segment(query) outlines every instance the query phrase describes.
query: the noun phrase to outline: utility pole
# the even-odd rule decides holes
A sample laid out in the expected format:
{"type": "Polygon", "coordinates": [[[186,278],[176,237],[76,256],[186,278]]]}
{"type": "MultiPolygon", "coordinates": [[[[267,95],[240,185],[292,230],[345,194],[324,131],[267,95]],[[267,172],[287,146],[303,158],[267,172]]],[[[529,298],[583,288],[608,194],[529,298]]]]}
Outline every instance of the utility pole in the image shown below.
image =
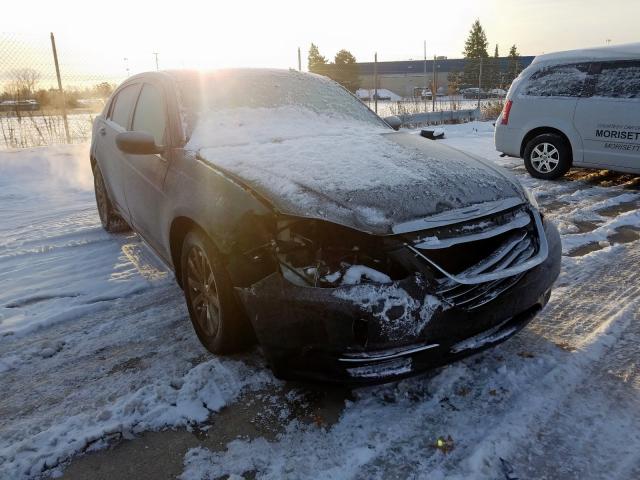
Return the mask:
{"type": "Polygon", "coordinates": [[[159,53],[157,52],[153,52],[153,54],[155,57],[156,70],[158,71],[159,70],[158,57],[159,53]]]}
{"type": "Polygon", "coordinates": [[[424,73],[423,71],[424,77],[424,87],[421,94],[421,97],[424,97],[425,105],[425,113],[427,109],[426,98],[426,92],[428,87],[427,74],[427,66],[426,45],[426,40],[424,40],[424,73]]]}
{"type": "Polygon", "coordinates": [[[126,75],[128,78],[130,75],[130,71],[128,63],[128,58],[126,57],[124,57],[124,59],[126,75]]]}
{"type": "Polygon", "coordinates": [[[480,61],[479,66],[478,87],[478,93],[477,108],[480,109],[480,102],[481,90],[482,70],[482,57],[479,57],[480,61]]]}
{"type": "Polygon", "coordinates": [[[299,46],[297,51],[298,59],[298,70],[301,71],[301,50],[299,46]]]}
{"type": "Polygon", "coordinates": [[[435,112],[435,105],[437,88],[436,67],[436,55],[434,55],[432,71],[433,82],[432,83],[432,112],[435,112]]]}
{"type": "Polygon", "coordinates": [[[62,85],[59,65],[56,46],[55,42],[55,38],[53,32],[51,32],[50,35],[51,42],[54,61],[57,79],[58,87],[61,96],[62,106],[62,113],[67,143],[71,143],[70,133],[69,130],[66,109],[66,100],[64,91],[62,85]]]}
{"type": "Polygon", "coordinates": [[[374,110],[377,115],[378,109],[378,87],[377,66],[377,52],[375,52],[374,57],[374,110]]]}

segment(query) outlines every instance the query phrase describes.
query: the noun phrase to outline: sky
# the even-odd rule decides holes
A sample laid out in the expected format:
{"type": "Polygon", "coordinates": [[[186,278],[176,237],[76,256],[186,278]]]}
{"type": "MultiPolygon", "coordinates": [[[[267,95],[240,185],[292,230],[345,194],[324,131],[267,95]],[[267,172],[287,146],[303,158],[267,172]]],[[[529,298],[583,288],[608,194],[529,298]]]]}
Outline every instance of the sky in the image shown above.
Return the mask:
{"type": "Polygon", "coordinates": [[[331,0],[315,1],[203,1],[145,2],[110,0],[106,2],[31,0],[26,11],[22,2],[4,2],[0,19],[0,50],[4,34],[18,41],[33,39],[33,45],[48,46],[48,32],[55,32],[62,64],[116,76],[154,69],[156,51],[160,68],[297,67],[297,48],[301,47],[303,70],[310,42],[319,46],[321,53],[331,59],[342,47],[351,51],[358,61],[372,61],[376,51],[379,61],[390,60],[422,59],[424,40],[428,56],[443,55],[453,58],[460,57],[471,25],[477,17],[486,31],[492,54],[495,43],[499,45],[501,54],[506,54],[510,45],[516,44],[521,54],[528,55],[584,47],[640,41],[640,0],[457,0],[450,5],[444,1],[363,1],[331,0]]]}

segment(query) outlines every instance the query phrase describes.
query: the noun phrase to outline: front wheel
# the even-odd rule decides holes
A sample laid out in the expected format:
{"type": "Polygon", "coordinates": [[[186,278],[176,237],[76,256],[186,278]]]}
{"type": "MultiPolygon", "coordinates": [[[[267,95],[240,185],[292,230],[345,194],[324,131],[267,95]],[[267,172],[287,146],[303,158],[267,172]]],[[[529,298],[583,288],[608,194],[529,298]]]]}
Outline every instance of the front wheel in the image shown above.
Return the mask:
{"type": "Polygon", "coordinates": [[[220,255],[210,240],[197,229],[188,233],[183,243],[181,255],[181,274],[183,288],[188,309],[193,326],[200,341],[209,351],[216,354],[231,353],[241,350],[250,344],[253,338],[251,327],[235,296],[231,281],[220,259],[220,255]]]}
{"type": "Polygon", "coordinates": [[[535,178],[552,180],[563,176],[571,167],[572,161],[570,148],[565,139],[557,134],[542,134],[535,137],[526,144],[524,155],[524,161],[527,171],[535,178]]]}

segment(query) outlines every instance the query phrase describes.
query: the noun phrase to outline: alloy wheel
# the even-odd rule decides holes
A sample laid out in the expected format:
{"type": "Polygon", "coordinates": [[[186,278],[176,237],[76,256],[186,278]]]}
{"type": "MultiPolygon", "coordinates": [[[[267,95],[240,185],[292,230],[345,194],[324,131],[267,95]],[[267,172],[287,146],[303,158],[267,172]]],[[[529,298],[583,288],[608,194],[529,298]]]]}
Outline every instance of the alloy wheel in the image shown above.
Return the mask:
{"type": "Polygon", "coordinates": [[[197,246],[193,246],[189,252],[187,259],[187,285],[188,297],[200,328],[209,336],[215,336],[220,328],[220,302],[213,272],[208,259],[204,251],[197,246]]]}
{"type": "Polygon", "coordinates": [[[530,156],[531,164],[536,171],[545,174],[552,172],[556,169],[560,161],[560,154],[557,148],[553,144],[544,142],[546,143],[541,143],[535,146],[531,152],[530,156]]]}

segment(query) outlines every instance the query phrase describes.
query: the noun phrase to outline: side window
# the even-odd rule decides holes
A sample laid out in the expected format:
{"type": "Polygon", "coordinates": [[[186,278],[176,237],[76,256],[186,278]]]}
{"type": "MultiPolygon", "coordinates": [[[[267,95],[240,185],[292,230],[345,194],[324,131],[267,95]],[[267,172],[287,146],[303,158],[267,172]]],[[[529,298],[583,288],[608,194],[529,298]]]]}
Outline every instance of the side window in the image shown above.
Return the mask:
{"type": "Polygon", "coordinates": [[[143,88],[138,100],[134,115],[132,130],[137,131],[142,131],[152,134],[157,145],[163,145],[165,140],[166,112],[164,100],[162,95],[158,88],[150,84],[144,84],[143,88]]]}
{"type": "Polygon", "coordinates": [[[640,61],[616,61],[614,62],[603,62],[601,71],[595,80],[594,96],[600,97],[621,98],[640,98],[640,61]]]}
{"type": "Polygon", "coordinates": [[[131,111],[132,111],[139,89],[139,85],[131,85],[126,87],[119,92],[114,100],[114,104],[111,110],[110,119],[127,130],[131,111]]]}
{"type": "Polygon", "coordinates": [[[589,64],[565,64],[546,67],[533,74],[524,87],[522,94],[528,96],[547,96],[578,97],[581,95],[584,83],[587,75],[589,64]]]}

